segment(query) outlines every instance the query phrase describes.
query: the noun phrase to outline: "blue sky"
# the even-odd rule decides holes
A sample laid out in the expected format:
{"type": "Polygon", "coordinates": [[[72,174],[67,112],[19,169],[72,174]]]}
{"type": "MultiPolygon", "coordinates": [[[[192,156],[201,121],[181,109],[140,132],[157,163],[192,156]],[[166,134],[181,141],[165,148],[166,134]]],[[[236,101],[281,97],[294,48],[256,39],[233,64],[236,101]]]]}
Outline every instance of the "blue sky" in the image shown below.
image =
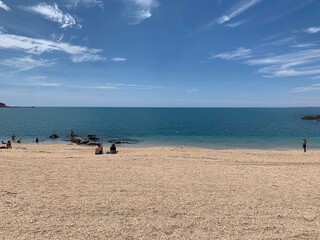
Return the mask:
{"type": "Polygon", "coordinates": [[[0,100],[10,105],[37,106],[103,106],[154,107],[281,107],[320,106],[320,1],[316,0],[295,1],[291,0],[114,0],[74,0],[40,1],[26,0],[22,1],[0,0],[0,100]]]}

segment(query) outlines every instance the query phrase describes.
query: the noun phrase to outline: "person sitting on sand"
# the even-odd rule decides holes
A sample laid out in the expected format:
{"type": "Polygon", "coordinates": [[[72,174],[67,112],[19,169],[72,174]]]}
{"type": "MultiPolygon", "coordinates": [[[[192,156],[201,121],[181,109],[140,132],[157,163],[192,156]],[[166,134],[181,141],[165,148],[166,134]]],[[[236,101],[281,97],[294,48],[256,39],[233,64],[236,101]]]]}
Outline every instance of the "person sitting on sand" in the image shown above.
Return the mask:
{"type": "Polygon", "coordinates": [[[98,154],[103,154],[103,148],[101,144],[98,144],[95,150],[95,152],[96,156],[98,154]]]}
{"type": "Polygon", "coordinates": [[[112,144],[110,148],[110,154],[116,154],[117,153],[115,144],[112,144]]]}
{"type": "Polygon", "coordinates": [[[12,149],[12,146],[10,141],[9,140],[6,144],[6,148],[8,149],[12,149]]]}
{"type": "Polygon", "coordinates": [[[303,142],[303,147],[305,153],[306,151],[307,141],[304,137],[303,142]]]}

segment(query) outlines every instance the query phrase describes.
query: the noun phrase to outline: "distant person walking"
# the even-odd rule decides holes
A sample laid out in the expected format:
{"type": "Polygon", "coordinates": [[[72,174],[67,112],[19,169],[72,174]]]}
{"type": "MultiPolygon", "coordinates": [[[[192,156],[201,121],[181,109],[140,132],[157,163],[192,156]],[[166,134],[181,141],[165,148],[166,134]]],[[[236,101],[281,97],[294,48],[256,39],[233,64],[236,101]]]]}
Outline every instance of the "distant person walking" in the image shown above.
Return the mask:
{"type": "Polygon", "coordinates": [[[15,134],[12,134],[11,139],[12,137],[13,142],[14,141],[16,137],[15,134]]]}
{"type": "Polygon", "coordinates": [[[304,137],[303,142],[303,148],[305,153],[306,153],[307,141],[304,137]]]}
{"type": "Polygon", "coordinates": [[[37,137],[35,141],[37,142],[35,143],[39,143],[39,139],[37,137]]]}

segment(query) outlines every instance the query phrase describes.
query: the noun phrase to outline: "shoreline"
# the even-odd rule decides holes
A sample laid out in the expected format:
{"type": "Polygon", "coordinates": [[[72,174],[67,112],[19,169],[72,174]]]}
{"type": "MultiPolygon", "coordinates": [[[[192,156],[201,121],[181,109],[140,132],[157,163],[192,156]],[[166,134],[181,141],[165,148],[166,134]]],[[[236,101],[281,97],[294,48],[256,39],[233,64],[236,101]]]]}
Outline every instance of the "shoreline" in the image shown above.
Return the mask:
{"type": "MultiPolygon", "coordinates": [[[[148,148],[146,149],[153,148],[181,148],[194,149],[215,150],[220,151],[227,150],[231,150],[258,151],[303,151],[302,144],[300,148],[281,147],[275,148],[261,148],[257,147],[253,148],[243,147],[216,147],[218,146],[211,147],[195,145],[178,145],[180,144],[174,145],[175,144],[170,145],[160,144],[147,144],[139,143],[137,144],[114,144],[119,148],[134,148],[141,149],[148,148]]],[[[53,145],[57,146],[62,145],[72,145],[82,147],[90,148],[94,148],[96,146],[92,145],[80,144],[73,143],[70,141],[61,141],[45,141],[37,143],[35,142],[28,142],[18,143],[15,141],[13,142],[11,141],[13,148],[14,146],[33,145],[53,145]]],[[[307,150],[313,151],[320,152],[320,148],[307,146],[307,150]]],[[[109,148],[112,143],[106,143],[102,142],[103,148],[109,148]]]]}

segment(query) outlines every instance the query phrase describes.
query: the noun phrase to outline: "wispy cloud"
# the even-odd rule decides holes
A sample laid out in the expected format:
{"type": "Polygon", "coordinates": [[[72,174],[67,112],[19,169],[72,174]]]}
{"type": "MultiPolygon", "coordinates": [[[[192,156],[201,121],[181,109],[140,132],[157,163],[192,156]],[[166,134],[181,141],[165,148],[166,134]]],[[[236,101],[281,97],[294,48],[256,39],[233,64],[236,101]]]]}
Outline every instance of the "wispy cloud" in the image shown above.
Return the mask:
{"type": "Polygon", "coordinates": [[[126,8],[125,14],[128,19],[130,24],[134,24],[132,25],[138,24],[144,20],[150,18],[152,15],[152,10],[158,8],[159,4],[158,0],[125,0],[125,4],[127,5],[127,10],[126,8]]]}
{"type": "Polygon", "coordinates": [[[163,87],[151,85],[145,85],[131,84],[115,83],[105,83],[105,84],[98,86],[93,87],[93,88],[98,89],[104,89],[108,90],[108,89],[112,90],[129,89],[144,90],[148,90],[163,89],[163,87]]]}
{"type": "Polygon", "coordinates": [[[253,58],[245,62],[249,65],[264,65],[264,67],[259,69],[258,72],[266,74],[267,76],[280,77],[300,76],[315,75],[320,74],[320,67],[319,63],[320,59],[320,49],[309,49],[307,50],[302,50],[295,52],[286,54],[282,54],[273,56],[269,56],[258,58],[253,58]]]}
{"type": "Polygon", "coordinates": [[[291,47],[293,48],[307,48],[314,47],[317,45],[314,43],[303,43],[299,44],[296,44],[291,47]]]}
{"type": "Polygon", "coordinates": [[[26,83],[24,85],[28,86],[41,87],[58,87],[63,85],[60,83],[49,81],[48,82],[47,77],[43,76],[33,76],[28,78],[26,83]]]}
{"type": "Polygon", "coordinates": [[[152,85],[127,84],[123,83],[114,83],[108,82],[103,84],[95,85],[91,83],[90,85],[78,84],[73,84],[61,83],[54,81],[49,81],[47,77],[45,76],[30,76],[32,77],[28,77],[22,84],[21,82],[11,83],[11,85],[19,86],[24,87],[60,87],[74,89],[100,90],[124,90],[128,89],[135,90],[150,90],[165,89],[164,87],[152,85]]]}
{"type": "Polygon", "coordinates": [[[263,44],[265,46],[281,46],[289,44],[296,43],[294,42],[298,39],[294,36],[290,36],[292,37],[286,37],[275,40],[269,41],[263,44]]]}
{"type": "Polygon", "coordinates": [[[0,49],[8,49],[21,51],[32,54],[41,54],[47,52],[59,51],[70,55],[72,61],[75,62],[98,61],[104,60],[106,59],[98,54],[103,51],[99,49],[94,49],[83,46],[72,45],[68,43],[62,42],[57,42],[41,39],[32,38],[21,36],[9,34],[1,33],[0,31],[0,49]]]}
{"type": "Polygon", "coordinates": [[[64,36],[64,34],[59,35],[61,36],[55,34],[51,34],[51,36],[50,36],[52,40],[57,41],[55,42],[59,42],[63,40],[64,36]]]}
{"type": "Polygon", "coordinates": [[[0,9],[4,9],[6,11],[10,11],[11,10],[9,6],[4,3],[4,2],[0,0],[0,9]]]}
{"type": "Polygon", "coordinates": [[[319,47],[320,43],[315,41],[313,42],[300,42],[302,37],[293,36],[277,39],[273,38],[268,41],[263,41],[263,43],[249,49],[243,48],[239,48],[235,51],[225,52],[212,55],[209,59],[214,59],[218,58],[226,60],[239,60],[243,63],[250,66],[257,66],[258,68],[257,72],[262,74],[265,77],[285,77],[304,76],[308,76],[311,78],[320,75],[320,51],[319,47]]]}
{"type": "Polygon", "coordinates": [[[312,85],[305,87],[298,87],[291,90],[290,92],[299,93],[301,93],[313,91],[320,91],[320,84],[312,84],[312,85]]]}
{"type": "Polygon", "coordinates": [[[306,29],[306,32],[313,34],[315,33],[319,33],[320,31],[320,27],[319,26],[317,27],[308,27],[310,28],[306,29]]]}
{"type": "Polygon", "coordinates": [[[186,90],[188,94],[189,93],[195,93],[199,92],[199,88],[191,88],[193,89],[188,89],[186,90]]]}
{"type": "Polygon", "coordinates": [[[111,61],[116,62],[123,62],[128,60],[125,58],[120,57],[116,57],[111,59],[113,60],[111,61]]]}
{"type": "Polygon", "coordinates": [[[68,0],[67,7],[71,8],[75,8],[81,6],[89,7],[93,7],[97,6],[101,8],[103,11],[104,7],[103,1],[99,0],[68,0]]]}
{"type": "Polygon", "coordinates": [[[246,20],[242,20],[240,21],[239,21],[231,23],[225,24],[225,26],[233,28],[234,27],[240,26],[241,25],[246,22],[246,20]]]}
{"type": "Polygon", "coordinates": [[[77,27],[81,29],[81,25],[76,23],[76,21],[72,15],[68,13],[64,13],[63,11],[59,9],[58,5],[56,4],[51,5],[46,3],[40,3],[37,5],[29,7],[25,7],[25,9],[30,11],[41,15],[46,19],[59,24],[61,28],[77,27]]]}
{"type": "Polygon", "coordinates": [[[234,60],[245,59],[250,57],[251,51],[250,49],[242,48],[241,47],[236,50],[231,52],[225,52],[213,55],[208,59],[210,59],[219,58],[227,60],[234,60]]]}
{"type": "Polygon", "coordinates": [[[229,21],[235,17],[245,12],[250,8],[263,0],[242,0],[241,2],[234,6],[229,10],[227,14],[223,15],[216,20],[217,23],[219,24],[223,24],[229,21]]]}
{"type": "Polygon", "coordinates": [[[31,56],[26,56],[24,57],[19,57],[2,60],[0,60],[0,64],[3,65],[13,68],[17,69],[19,71],[25,71],[38,67],[46,67],[51,66],[55,64],[55,61],[53,60],[46,60],[39,58],[40,59],[36,59],[31,56]]]}

